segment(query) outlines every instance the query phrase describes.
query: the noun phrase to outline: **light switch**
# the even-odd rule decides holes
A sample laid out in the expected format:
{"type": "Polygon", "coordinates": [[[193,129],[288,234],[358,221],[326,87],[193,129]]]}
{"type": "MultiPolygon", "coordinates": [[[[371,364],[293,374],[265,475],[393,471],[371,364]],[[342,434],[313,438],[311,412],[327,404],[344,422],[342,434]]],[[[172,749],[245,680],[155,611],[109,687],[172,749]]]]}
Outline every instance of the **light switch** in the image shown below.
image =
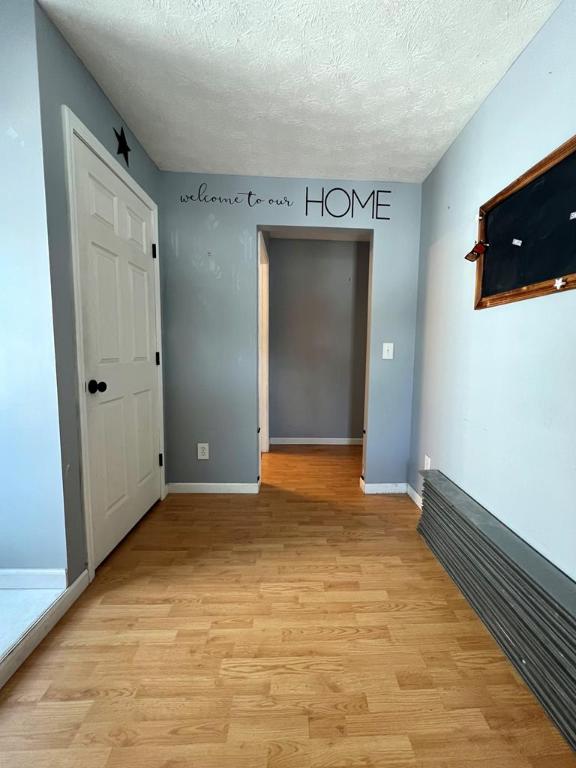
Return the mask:
{"type": "Polygon", "coordinates": [[[391,360],[394,358],[394,343],[390,342],[384,342],[382,346],[382,359],[391,360]]]}

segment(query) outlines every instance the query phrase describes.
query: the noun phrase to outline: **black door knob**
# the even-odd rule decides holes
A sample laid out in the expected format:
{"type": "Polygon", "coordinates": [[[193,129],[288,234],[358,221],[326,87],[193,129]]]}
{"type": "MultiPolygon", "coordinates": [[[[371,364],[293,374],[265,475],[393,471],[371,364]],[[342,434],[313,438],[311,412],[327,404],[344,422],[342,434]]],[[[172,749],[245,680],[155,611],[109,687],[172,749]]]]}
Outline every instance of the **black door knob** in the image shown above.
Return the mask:
{"type": "Polygon", "coordinates": [[[90,394],[94,394],[97,392],[104,392],[107,390],[107,386],[106,382],[102,381],[99,382],[92,378],[88,383],[87,387],[90,394]]]}

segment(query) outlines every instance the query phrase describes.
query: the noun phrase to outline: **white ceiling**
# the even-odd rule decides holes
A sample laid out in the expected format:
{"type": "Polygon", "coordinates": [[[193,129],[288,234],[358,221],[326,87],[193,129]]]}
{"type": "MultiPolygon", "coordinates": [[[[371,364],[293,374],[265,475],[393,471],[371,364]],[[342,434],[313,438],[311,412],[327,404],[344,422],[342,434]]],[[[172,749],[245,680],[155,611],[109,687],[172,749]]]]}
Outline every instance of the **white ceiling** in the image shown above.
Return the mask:
{"type": "Polygon", "coordinates": [[[426,176],[501,76],[559,4],[559,0],[40,0],[160,169],[256,175],[419,181],[426,176]]]}

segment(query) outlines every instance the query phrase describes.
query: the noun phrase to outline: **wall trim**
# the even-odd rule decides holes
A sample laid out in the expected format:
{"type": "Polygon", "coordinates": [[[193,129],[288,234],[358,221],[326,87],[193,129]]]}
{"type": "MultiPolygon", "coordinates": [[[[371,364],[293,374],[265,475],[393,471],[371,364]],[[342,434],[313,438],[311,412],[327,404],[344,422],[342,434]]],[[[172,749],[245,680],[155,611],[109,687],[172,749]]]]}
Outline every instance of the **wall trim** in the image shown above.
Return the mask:
{"type": "Polygon", "coordinates": [[[0,589],[66,589],[67,583],[67,574],[66,569],[40,569],[18,568],[0,568],[0,589]]]}
{"type": "Polygon", "coordinates": [[[259,491],[259,482],[254,483],[168,483],[167,488],[167,493],[182,494],[257,494],[259,491]]]}
{"type": "Polygon", "coordinates": [[[28,630],[17,645],[4,657],[0,661],[0,689],[4,685],[79,597],[90,583],[89,572],[85,570],[72,585],[68,587],[28,630]]]}
{"type": "Polygon", "coordinates": [[[407,494],[407,483],[386,483],[374,484],[366,483],[361,477],[360,482],[360,489],[366,494],[407,494]]]}
{"type": "Polygon", "coordinates": [[[270,444],[275,445],[362,445],[363,441],[363,438],[328,438],[306,437],[270,437],[270,444]]]}
{"type": "Polygon", "coordinates": [[[576,646],[574,642],[574,628],[576,624],[576,582],[558,568],[438,470],[429,470],[421,473],[424,477],[423,497],[426,501],[418,526],[419,533],[477,614],[573,749],[576,749],[576,646]]]}
{"type": "Polygon", "coordinates": [[[407,486],[407,493],[417,506],[421,509],[423,502],[422,497],[409,483],[407,486]]]}

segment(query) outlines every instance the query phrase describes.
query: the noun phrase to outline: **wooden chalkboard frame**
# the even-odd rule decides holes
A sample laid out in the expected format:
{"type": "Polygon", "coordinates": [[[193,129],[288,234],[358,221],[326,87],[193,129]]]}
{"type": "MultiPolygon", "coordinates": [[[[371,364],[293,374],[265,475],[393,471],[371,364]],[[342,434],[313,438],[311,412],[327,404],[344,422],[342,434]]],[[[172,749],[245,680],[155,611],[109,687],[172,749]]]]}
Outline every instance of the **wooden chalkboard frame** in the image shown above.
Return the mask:
{"type": "MultiPolygon", "coordinates": [[[[563,144],[489,200],[480,207],[478,219],[478,243],[484,243],[486,236],[486,215],[501,202],[525,187],[576,151],[576,135],[563,144]]],[[[546,295],[559,292],[554,278],[490,296],[482,296],[483,275],[484,267],[484,254],[480,254],[476,262],[475,309],[482,309],[546,295]]],[[[565,282],[560,292],[576,288],[576,272],[568,275],[562,275],[565,282]]]]}

